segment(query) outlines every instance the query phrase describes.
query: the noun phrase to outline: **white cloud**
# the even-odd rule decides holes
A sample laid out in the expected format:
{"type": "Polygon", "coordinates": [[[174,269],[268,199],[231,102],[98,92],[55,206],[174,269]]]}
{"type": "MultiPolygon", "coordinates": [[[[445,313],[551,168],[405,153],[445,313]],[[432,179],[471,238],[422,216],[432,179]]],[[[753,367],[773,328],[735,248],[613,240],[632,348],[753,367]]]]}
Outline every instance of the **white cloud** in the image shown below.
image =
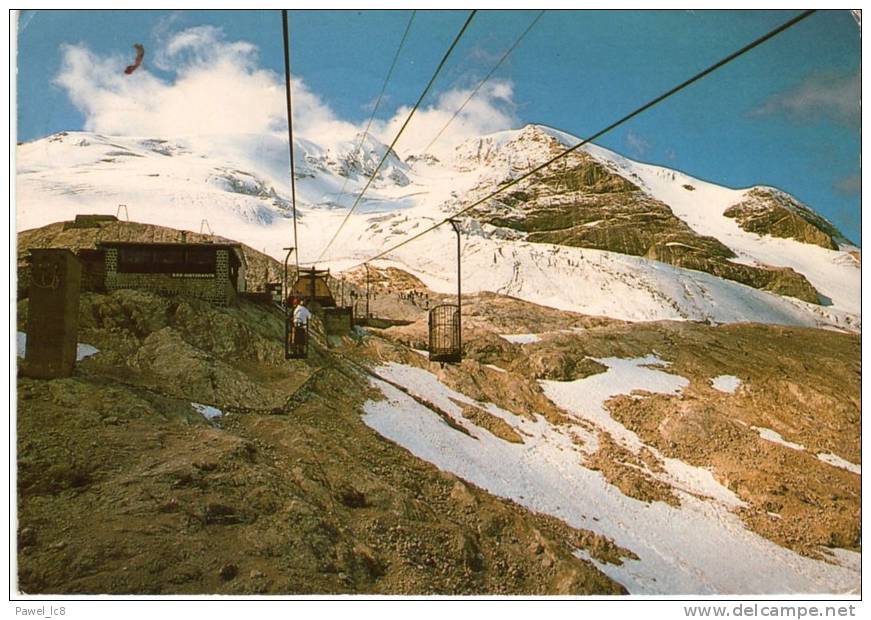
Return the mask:
{"type": "MultiPolygon", "coordinates": [[[[130,76],[122,71],[129,60],[120,56],[99,57],[81,45],[64,45],[62,49],[62,67],[54,82],[65,89],[71,101],[85,115],[85,129],[113,135],[177,136],[239,133],[261,133],[286,130],[286,111],[283,78],[274,72],[256,68],[256,47],[246,42],[225,42],[220,30],[212,27],[198,27],[185,30],[169,38],[161,48],[152,52],[157,66],[170,67],[176,72],[172,81],[161,80],[148,70],[149,50],[144,65],[130,76]]],[[[342,134],[347,138],[353,136],[355,127],[338,119],[329,107],[300,80],[294,79],[295,129],[300,128],[299,135],[342,134]]]]}
{"type": "Polygon", "coordinates": [[[625,137],[625,141],[628,147],[633,154],[634,155],[640,157],[648,153],[651,148],[650,142],[640,135],[629,129],[625,137]]]}
{"type": "MultiPolygon", "coordinates": [[[[131,75],[125,75],[123,70],[133,56],[98,56],[82,45],[65,45],[61,48],[62,66],[55,80],[85,117],[84,129],[106,134],[167,137],[217,134],[286,132],[286,112],[283,76],[258,66],[256,45],[243,41],[227,41],[219,27],[198,26],[175,33],[161,33],[159,49],[147,50],[144,65],[131,75]],[[149,71],[149,65],[175,73],[171,80],[162,79],[149,71]]],[[[511,81],[495,80],[486,84],[467,105],[431,150],[436,155],[444,155],[465,138],[517,126],[511,81]]],[[[321,144],[352,140],[361,127],[340,119],[326,102],[296,77],[293,84],[294,132],[321,144]]],[[[403,155],[421,151],[444,125],[470,93],[472,89],[452,89],[439,95],[433,104],[419,109],[396,148],[403,155]]],[[[375,137],[389,143],[410,111],[410,105],[399,108],[389,120],[374,121],[371,131],[375,137]]]]}
{"type": "MultiPolygon", "coordinates": [[[[484,134],[511,128],[518,125],[513,98],[513,84],[506,80],[495,80],[485,84],[468,103],[428,151],[441,158],[450,153],[456,145],[466,139],[484,134]]],[[[417,111],[397,144],[396,150],[402,155],[419,154],[425,149],[471,94],[472,89],[455,88],[441,93],[432,105],[425,105],[417,111]]],[[[389,144],[407,117],[412,106],[401,106],[389,120],[373,123],[373,136],[389,144]]]]}
{"type": "Polygon", "coordinates": [[[848,196],[852,196],[861,193],[861,176],[858,174],[852,174],[835,179],[833,185],[833,189],[839,194],[848,196]]]}
{"type": "Polygon", "coordinates": [[[849,74],[818,73],[808,76],[798,85],[771,96],[759,106],[751,111],[751,115],[758,116],[777,114],[783,114],[790,120],[797,122],[826,119],[845,125],[858,125],[860,118],[860,76],[858,70],[849,74]]]}
{"type": "Polygon", "coordinates": [[[221,29],[213,26],[199,26],[189,28],[171,37],[165,47],[165,52],[169,58],[177,57],[184,52],[189,52],[195,55],[199,65],[213,63],[215,53],[223,57],[235,57],[239,59],[248,59],[253,61],[256,54],[256,47],[250,43],[242,41],[234,42],[224,42],[221,29]]]}

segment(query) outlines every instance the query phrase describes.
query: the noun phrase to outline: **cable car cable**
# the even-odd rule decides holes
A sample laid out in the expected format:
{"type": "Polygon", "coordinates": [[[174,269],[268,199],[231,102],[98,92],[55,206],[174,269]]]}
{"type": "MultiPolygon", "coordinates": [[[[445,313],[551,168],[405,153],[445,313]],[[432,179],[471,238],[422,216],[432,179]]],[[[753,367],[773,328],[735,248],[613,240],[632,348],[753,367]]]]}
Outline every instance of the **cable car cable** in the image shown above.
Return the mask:
{"type": "Polygon", "coordinates": [[[284,51],[284,62],[287,117],[289,143],[291,190],[294,241],[297,275],[299,272],[299,250],[297,228],[296,192],[295,181],[294,148],[291,92],[289,31],[287,13],[287,9],[281,10],[284,51]]]}
{"type": "Polygon", "coordinates": [[[383,156],[365,185],[346,214],[343,220],[320,254],[318,261],[322,258],[340,233],[359,204],[363,196],[369,188],[399,139],[430,89],[476,14],[478,10],[471,10],[465,22],[441,60],[432,76],[391,143],[386,150],[383,156]]]}
{"type": "Polygon", "coordinates": [[[491,69],[488,73],[476,86],[465,100],[453,114],[447,122],[438,132],[424,149],[422,154],[426,154],[429,150],[438,140],[447,128],[457,117],[469,102],[473,99],[480,89],[490,78],[532,29],[544,14],[546,10],[541,10],[528,26],[505,52],[495,65],[491,69]]]}
{"type": "Polygon", "coordinates": [[[684,89],[718,69],[793,26],[813,14],[817,10],[807,10],[691,77],[599,131],[522,175],[506,183],[479,200],[410,237],[373,256],[346,269],[346,271],[382,257],[434,230],[450,220],[480,205],[509,188],[530,177],[583,146],[602,136],[631,119],[684,89]]]}
{"type": "MultiPolygon", "coordinates": [[[[391,77],[405,43],[413,21],[417,11],[413,9],[389,69],[385,78],[369,119],[358,143],[353,152],[355,156],[361,149],[369,132],[371,125],[378,110],[388,83],[391,77]]],[[[341,207],[341,202],[345,195],[345,191],[350,176],[346,176],[341,187],[336,203],[341,207]]],[[[322,253],[318,260],[322,259],[323,253],[322,253]]]]}

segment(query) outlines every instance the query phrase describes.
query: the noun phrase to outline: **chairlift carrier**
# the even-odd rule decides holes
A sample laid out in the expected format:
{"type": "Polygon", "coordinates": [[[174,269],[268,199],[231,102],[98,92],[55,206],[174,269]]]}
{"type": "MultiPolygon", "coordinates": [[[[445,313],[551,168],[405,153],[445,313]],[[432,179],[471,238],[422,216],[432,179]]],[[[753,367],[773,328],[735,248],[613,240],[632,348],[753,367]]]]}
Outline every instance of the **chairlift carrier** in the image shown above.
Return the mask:
{"type": "Polygon", "coordinates": [[[295,326],[292,313],[286,315],[285,326],[285,359],[303,359],[307,358],[308,345],[309,339],[309,321],[303,326],[295,326]]]}
{"type": "Polygon", "coordinates": [[[429,360],[437,362],[458,363],[462,361],[462,351],[460,335],[460,311],[458,306],[454,304],[443,304],[434,307],[429,312],[429,360]]]}
{"type": "Polygon", "coordinates": [[[429,360],[444,363],[460,363],[462,359],[462,311],[461,272],[461,229],[459,220],[452,218],[448,220],[457,236],[457,304],[443,304],[436,306],[429,311],[429,360]]]}

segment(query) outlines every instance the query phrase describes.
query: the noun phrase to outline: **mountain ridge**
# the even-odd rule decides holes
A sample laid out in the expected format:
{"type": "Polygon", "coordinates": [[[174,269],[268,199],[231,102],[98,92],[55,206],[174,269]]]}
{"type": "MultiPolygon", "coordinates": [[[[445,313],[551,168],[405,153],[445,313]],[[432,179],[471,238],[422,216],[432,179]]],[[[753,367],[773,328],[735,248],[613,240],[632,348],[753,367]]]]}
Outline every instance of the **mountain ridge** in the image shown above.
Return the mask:
{"type": "MultiPolygon", "coordinates": [[[[595,297],[554,306],[637,320],[642,316],[722,321],[759,320],[856,330],[860,324],[858,251],[832,225],[790,197],[761,186],[740,190],[726,189],[669,169],[635,162],[591,143],[464,217],[464,261],[489,252],[497,264],[506,253],[525,256],[514,261],[515,274],[468,275],[467,290],[512,291],[533,302],[556,303],[526,286],[512,289],[519,276],[524,281],[538,273],[568,286],[586,287],[604,277],[599,250],[633,273],[631,288],[656,312],[610,309],[595,297]],[[679,289],[659,282],[664,277],[699,283],[714,298],[739,295],[730,280],[773,295],[753,295],[755,311],[719,312],[685,293],[644,293],[651,285],[660,292],[679,289]],[[566,263],[577,267],[560,271],[532,256],[551,251],[567,253],[566,263]],[[749,197],[756,199],[753,218],[734,219],[727,211],[749,197]],[[776,318],[763,308],[787,303],[801,319],[776,318]],[[784,208],[793,216],[787,227],[775,216],[784,208]],[[663,271],[656,263],[672,264],[678,271],[663,271]],[[719,280],[710,280],[698,274],[705,271],[719,280]]],[[[281,162],[287,155],[286,143],[278,136],[230,136],[203,138],[123,138],[68,132],[19,146],[18,205],[19,231],[84,212],[115,212],[119,203],[128,204],[137,220],[197,231],[206,219],[211,228],[281,259],[290,233],[290,203],[281,162]]],[[[411,154],[403,160],[393,155],[325,258],[326,265],[340,270],[444,217],[577,142],[576,138],[538,124],[468,140],[458,146],[452,162],[411,154]]],[[[360,152],[354,143],[323,148],[307,140],[297,140],[299,244],[302,261],[312,260],[334,232],[385,147],[370,137],[360,152]]],[[[385,260],[428,277],[430,286],[449,279],[454,267],[432,259],[451,237],[439,229],[385,260]]],[[[474,271],[486,268],[484,261],[470,264],[474,271]]]]}

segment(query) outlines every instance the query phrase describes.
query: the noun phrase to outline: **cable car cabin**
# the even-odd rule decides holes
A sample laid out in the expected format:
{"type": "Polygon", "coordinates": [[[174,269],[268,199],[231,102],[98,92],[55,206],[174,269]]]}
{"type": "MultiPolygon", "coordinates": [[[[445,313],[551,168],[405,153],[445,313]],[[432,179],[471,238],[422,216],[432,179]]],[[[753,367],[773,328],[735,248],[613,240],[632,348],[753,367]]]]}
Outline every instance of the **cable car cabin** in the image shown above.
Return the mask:
{"type": "Polygon", "coordinates": [[[429,313],[429,360],[439,362],[458,363],[462,361],[462,352],[459,309],[457,305],[449,304],[443,304],[432,308],[429,313]]]}
{"type": "Polygon", "coordinates": [[[329,270],[320,270],[313,268],[301,268],[298,273],[298,277],[291,288],[290,293],[290,297],[294,297],[305,300],[310,303],[314,302],[325,308],[329,307],[331,308],[336,306],[335,300],[328,286],[327,279],[329,276],[329,270]]]}

